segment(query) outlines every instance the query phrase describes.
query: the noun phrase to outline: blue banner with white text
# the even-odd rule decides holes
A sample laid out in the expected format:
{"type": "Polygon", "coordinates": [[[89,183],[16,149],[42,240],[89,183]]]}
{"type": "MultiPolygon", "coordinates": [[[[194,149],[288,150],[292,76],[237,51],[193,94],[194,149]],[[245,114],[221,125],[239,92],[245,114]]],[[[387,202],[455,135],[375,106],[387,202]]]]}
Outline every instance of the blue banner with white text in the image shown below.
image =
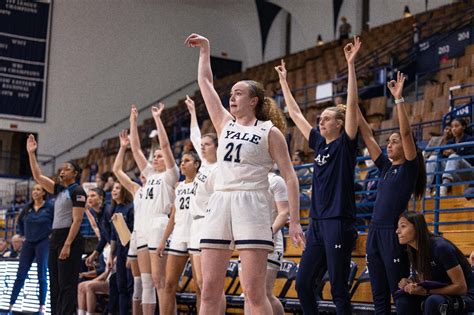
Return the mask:
{"type": "Polygon", "coordinates": [[[0,117],[4,118],[35,121],[45,121],[45,108],[47,80],[47,69],[51,7],[51,1],[0,0],[0,117]]]}

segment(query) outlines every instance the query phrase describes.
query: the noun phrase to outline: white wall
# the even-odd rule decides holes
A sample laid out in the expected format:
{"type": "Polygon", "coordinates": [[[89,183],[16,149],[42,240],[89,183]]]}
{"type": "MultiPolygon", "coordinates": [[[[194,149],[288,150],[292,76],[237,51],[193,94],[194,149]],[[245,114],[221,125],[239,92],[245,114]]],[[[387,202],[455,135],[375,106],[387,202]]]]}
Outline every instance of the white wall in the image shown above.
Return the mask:
{"type": "MultiPolygon", "coordinates": [[[[157,1],[133,0],[55,0],[53,6],[46,116],[46,123],[34,123],[0,119],[0,129],[9,129],[10,123],[18,124],[18,131],[39,133],[39,153],[55,155],[127,115],[131,103],[143,106],[196,78],[198,50],[186,48],[182,43],[188,34],[195,32],[207,35],[211,41],[212,55],[219,55],[223,51],[228,53],[229,58],[243,61],[244,68],[281,57],[284,53],[284,40],[286,13],[282,11],[277,17],[270,31],[264,60],[262,54],[258,15],[254,0],[163,0],[157,1]]],[[[297,52],[314,46],[317,37],[320,33],[325,41],[334,39],[332,0],[271,0],[292,14],[291,52],[297,52]]],[[[370,10],[372,25],[388,22],[401,16],[405,3],[409,3],[413,13],[424,11],[424,1],[372,0],[370,10]]],[[[360,32],[361,0],[345,0],[340,15],[345,15],[353,26],[354,33],[360,32]]],[[[125,123],[63,157],[58,162],[86,155],[89,148],[98,147],[103,139],[116,135],[120,129],[128,127],[125,123]]],[[[178,98],[196,90],[196,85],[165,103],[173,106],[178,98]]],[[[441,5],[452,1],[430,0],[430,6],[441,5]]]]}
{"type": "MultiPolygon", "coordinates": [[[[192,32],[204,33],[211,40],[212,54],[220,55],[221,51],[226,51],[232,59],[242,60],[245,66],[254,65],[262,62],[259,29],[254,27],[259,21],[253,0],[244,6],[236,2],[209,7],[199,5],[197,1],[117,1],[78,1],[54,0],[51,35],[46,117],[46,124],[6,120],[0,120],[0,129],[9,129],[10,123],[18,124],[18,131],[35,132],[39,134],[39,153],[53,155],[84,139],[128,114],[131,102],[142,106],[196,78],[197,70],[198,50],[184,47],[184,39],[192,32]]],[[[83,156],[91,148],[99,146],[102,139],[116,135],[120,129],[128,127],[125,123],[67,155],[60,160],[83,156]]],[[[197,90],[196,85],[178,97],[197,90]]],[[[166,101],[171,105],[177,103],[175,99],[166,101]]]]}

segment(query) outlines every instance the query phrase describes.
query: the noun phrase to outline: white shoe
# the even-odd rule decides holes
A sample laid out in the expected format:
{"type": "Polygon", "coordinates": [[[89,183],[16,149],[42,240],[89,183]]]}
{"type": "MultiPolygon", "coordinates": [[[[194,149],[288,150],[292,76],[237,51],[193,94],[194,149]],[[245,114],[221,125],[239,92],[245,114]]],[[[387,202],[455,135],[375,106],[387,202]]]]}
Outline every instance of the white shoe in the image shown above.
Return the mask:
{"type": "Polygon", "coordinates": [[[441,186],[440,189],[440,196],[443,197],[447,196],[448,188],[447,186],[441,186]]]}

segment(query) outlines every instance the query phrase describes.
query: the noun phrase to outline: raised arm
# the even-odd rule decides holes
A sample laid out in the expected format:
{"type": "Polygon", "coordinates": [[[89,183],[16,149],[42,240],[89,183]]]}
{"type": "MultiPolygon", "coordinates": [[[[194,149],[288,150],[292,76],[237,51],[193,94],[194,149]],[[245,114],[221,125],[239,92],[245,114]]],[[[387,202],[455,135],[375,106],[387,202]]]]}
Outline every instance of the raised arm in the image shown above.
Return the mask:
{"type": "Polygon", "coordinates": [[[158,107],[154,106],[152,108],[152,113],[157,129],[158,136],[160,147],[163,153],[166,169],[170,169],[175,168],[176,164],[168,137],[164,126],[161,119],[161,115],[164,109],[164,104],[160,102],[158,107]]]}
{"type": "Polygon", "coordinates": [[[198,70],[198,84],[212,122],[218,134],[219,134],[227,121],[233,119],[232,115],[223,107],[221,100],[213,85],[213,76],[210,61],[210,45],[208,39],[198,34],[190,34],[184,43],[189,47],[200,47],[200,52],[198,70]]]}
{"type": "Polygon", "coordinates": [[[197,118],[195,106],[194,102],[187,94],[186,97],[185,103],[190,114],[191,119],[190,128],[190,139],[200,159],[203,160],[203,157],[201,151],[201,134],[198,123],[197,118]]]}
{"type": "Polygon", "coordinates": [[[38,163],[36,157],[35,153],[37,149],[37,143],[34,136],[30,134],[27,140],[27,150],[29,158],[31,171],[34,178],[36,182],[42,186],[46,191],[52,194],[54,193],[54,181],[46,176],[43,175],[38,163]]]}
{"type": "Polygon", "coordinates": [[[380,147],[374,137],[372,130],[367,122],[363,116],[358,105],[357,106],[357,118],[359,130],[365,144],[369,152],[370,156],[373,161],[376,161],[382,152],[380,147]]]}
{"type": "Polygon", "coordinates": [[[277,128],[271,128],[269,135],[269,149],[272,159],[276,162],[282,176],[285,181],[288,191],[288,198],[290,217],[289,232],[294,245],[297,246],[301,245],[304,250],[305,244],[305,238],[300,224],[299,205],[299,183],[295,172],[291,163],[290,157],[286,149],[287,145],[283,135],[277,128]]]}
{"type": "Polygon", "coordinates": [[[400,131],[401,138],[402,142],[405,159],[411,161],[415,159],[417,154],[415,142],[413,137],[411,128],[406,110],[404,105],[405,103],[402,96],[402,92],[404,84],[406,78],[399,70],[397,73],[397,80],[390,81],[387,85],[395,99],[397,108],[400,131]]]}
{"type": "Polygon", "coordinates": [[[285,67],[285,63],[282,58],[281,65],[274,67],[279,76],[279,80],[283,93],[286,105],[288,109],[290,117],[294,122],[306,140],[310,140],[309,139],[310,132],[312,128],[311,124],[307,121],[300,109],[299,106],[293,96],[289,87],[286,79],[287,75],[287,71],[285,67]]]}
{"type": "Polygon", "coordinates": [[[148,164],[148,162],[141,149],[140,139],[139,138],[137,122],[138,118],[138,111],[134,104],[131,108],[130,119],[130,140],[131,148],[134,159],[136,162],[138,167],[141,172],[145,169],[148,164]]]}
{"type": "Polygon", "coordinates": [[[133,196],[140,187],[137,183],[133,182],[127,174],[123,170],[123,162],[125,153],[128,146],[130,142],[128,136],[127,130],[123,130],[119,133],[120,143],[120,147],[114,162],[112,171],[115,175],[121,184],[122,184],[133,196]]]}
{"type": "Polygon", "coordinates": [[[357,117],[358,99],[357,81],[355,69],[355,58],[361,46],[361,43],[359,37],[354,37],[354,43],[349,43],[344,47],[344,51],[347,62],[348,68],[348,90],[347,105],[345,123],[345,130],[350,139],[354,139],[357,135],[358,121],[357,117]]]}

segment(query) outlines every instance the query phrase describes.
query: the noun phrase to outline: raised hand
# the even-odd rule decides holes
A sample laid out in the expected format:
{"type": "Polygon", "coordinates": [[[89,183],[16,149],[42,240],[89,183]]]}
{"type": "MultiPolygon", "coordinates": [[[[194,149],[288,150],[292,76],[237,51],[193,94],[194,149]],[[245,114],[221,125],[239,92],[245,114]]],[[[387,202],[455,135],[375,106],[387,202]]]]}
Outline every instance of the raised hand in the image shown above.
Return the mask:
{"type": "Polygon", "coordinates": [[[190,113],[195,112],[195,104],[193,100],[187,95],[186,96],[185,103],[187,107],[187,108],[190,113]]]}
{"type": "Polygon", "coordinates": [[[399,71],[397,73],[397,80],[391,80],[391,81],[387,83],[387,85],[391,93],[395,98],[396,99],[400,99],[402,96],[402,92],[404,84],[406,77],[404,74],[399,71]]]}
{"type": "Polygon", "coordinates": [[[164,109],[164,104],[160,102],[158,106],[152,106],[152,114],[154,118],[160,118],[161,115],[164,109]]]}
{"type": "Polygon", "coordinates": [[[34,153],[36,151],[37,147],[37,143],[35,139],[34,135],[30,134],[28,137],[27,142],[27,152],[30,153],[34,153]]]}
{"type": "Polygon", "coordinates": [[[282,58],[280,65],[275,67],[275,69],[277,72],[280,80],[286,80],[287,76],[287,71],[286,69],[284,60],[282,58]]]}
{"type": "Polygon", "coordinates": [[[130,122],[136,122],[138,117],[138,111],[135,105],[133,103],[131,107],[130,118],[130,122]]]}
{"type": "Polygon", "coordinates": [[[355,37],[353,43],[349,43],[344,47],[344,51],[345,57],[348,63],[353,63],[358,52],[361,46],[361,42],[359,37],[355,37]]]}
{"type": "Polygon", "coordinates": [[[189,35],[185,41],[185,45],[186,45],[189,47],[195,47],[204,48],[209,47],[209,40],[205,37],[198,34],[192,33],[194,34],[189,35]]]}
{"type": "Polygon", "coordinates": [[[128,135],[128,131],[125,129],[119,133],[120,145],[120,147],[122,147],[126,148],[130,143],[130,141],[128,135]]]}

